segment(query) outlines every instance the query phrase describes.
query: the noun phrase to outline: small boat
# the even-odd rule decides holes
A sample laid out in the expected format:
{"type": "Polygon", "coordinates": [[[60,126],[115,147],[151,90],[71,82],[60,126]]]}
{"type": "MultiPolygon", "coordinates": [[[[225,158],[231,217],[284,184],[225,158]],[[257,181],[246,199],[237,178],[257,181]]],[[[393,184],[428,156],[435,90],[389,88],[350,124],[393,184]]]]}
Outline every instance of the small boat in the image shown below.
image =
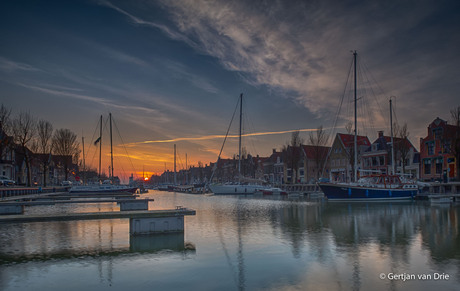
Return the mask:
{"type": "Polygon", "coordinates": [[[444,195],[430,195],[429,198],[430,204],[449,204],[453,202],[453,197],[444,195]]]}
{"type": "Polygon", "coordinates": [[[263,195],[285,195],[289,194],[285,191],[279,188],[265,188],[267,189],[263,189],[262,192],[263,195]]]}

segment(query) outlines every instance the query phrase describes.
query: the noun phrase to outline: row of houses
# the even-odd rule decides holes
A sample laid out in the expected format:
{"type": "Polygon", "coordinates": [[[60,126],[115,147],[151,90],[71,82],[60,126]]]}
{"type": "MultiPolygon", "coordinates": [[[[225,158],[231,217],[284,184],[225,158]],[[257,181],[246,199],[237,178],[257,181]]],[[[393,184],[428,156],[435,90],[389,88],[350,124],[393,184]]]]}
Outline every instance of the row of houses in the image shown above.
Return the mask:
{"type": "Polygon", "coordinates": [[[7,179],[15,181],[15,185],[27,185],[27,173],[26,156],[30,162],[29,170],[30,169],[31,184],[36,186],[51,185],[59,185],[70,176],[74,176],[78,169],[78,165],[72,162],[72,157],[68,156],[36,153],[27,148],[24,149],[20,146],[13,143],[11,137],[1,133],[0,138],[0,143],[2,143],[0,150],[0,176],[7,179]]]}
{"type": "MultiPolygon", "coordinates": [[[[350,134],[337,133],[331,147],[308,145],[302,145],[298,147],[289,146],[280,151],[274,149],[269,157],[263,157],[247,155],[241,160],[241,172],[244,177],[276,185],[298,183],[312,183],[321,178],[345,182],[354,180],[354,135],[350,134]]],[[[393,137],[394,149],[394,168],[396,173],[404,174],[410,177],[426,181],[455,179],[458,169],[456,162],[455,152],[451,149],[458,141],[460,137],[460,127],[451,125],[444,120],[437,118],[427,127],[427,136],[420,139],[420,153],[408,138],[393,137]]],[[[358,173],[379,173],[388,174],[392,172],[392,155],[391,136],[385,135],[383,131],[379,131],[378,136],[372,143],[367,136],[357,136],[358,166],[358,173]]],[[[201,167],[192,167],[188,170],[178,171],[176,179],[177,183],[197,183],[208,182],[212,175],[214,182],[228,182],[235,181],[238,171],[238,161],[236,157],[232,159],[222,159],[215,163],[201,167]]],[[[160,181],[172,182],[174,173],[169,171],[162,174],[160,181]]]]}
{"type": "MultiPolygon", "coordinates": [[[[350,134],[337,133],[331,147],[310,145],[303,145],[295,147],[289,146],[280,151],[274,149],[269,157],[253,156],[249,154],[244,156],[241,163],[241,172],[244,177],[277,185],[285,184],[312,183],[323,177],[335,181],[349,181],[353,180],[354,135],[350,134]]],[[[456,149],[459,145],[460,133],[460,127],[448,124],[445,120],[437,118],[427,127],[427,136],[420,139],[420,153],[413,145],[408,138],[393,138],[395,152],[394,156],[396,173],[403,173],[415,178],[426,181],[455,179],[458,171],[456,149]]],[[[71,162],[73,157],[34,153],[26,148],[25,152],[18,146],[10,143],[10,145],[0,147],[0,175],[15,181],[19,185],[27,185],[27,179],[26,154],[29,158],[32,184],[37,185],[45,185],[44,179],[50,185],[58,185],[68,177],[76,178],[78,174],[78,165],[71,162]]],[[[165,172],[162,176],[152,180],[158,183],[171,183],[188,184],[209,182],[212,176],[213,182],[227,182],[234,181],[238,171],[238,161],[236,157],[230,159],[222,159],[215,163],[203,166],[194,167],[174,173],[169,171],[165,172]]],[[[391,173],[392,166],[391,137],[380,131],[376,140],[371,143],[367,136],[357,136],[358,166],[359,172],[370,172],[391,173]]],[[[2,143],[6,140],[0,139],[2,143]]]]}

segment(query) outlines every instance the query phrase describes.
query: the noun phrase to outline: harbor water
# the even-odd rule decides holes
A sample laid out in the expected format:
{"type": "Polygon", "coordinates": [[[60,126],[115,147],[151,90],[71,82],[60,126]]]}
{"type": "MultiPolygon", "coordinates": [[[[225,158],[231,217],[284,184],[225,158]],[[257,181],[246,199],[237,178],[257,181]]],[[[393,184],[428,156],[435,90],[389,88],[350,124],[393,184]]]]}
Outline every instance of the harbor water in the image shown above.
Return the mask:
{"type": "MultiPolygon", "coordinates": [[[[178,206],[196,209],[196,216],[185,216],[185,233],[139,236],[129,236],[129,219],[0,224],[0,290],[67,290],[311,290],[457,290],[460,283],[460,207],[453,204],[431,205],[425,202],[357,203],[334,203],[322,201],[310,201],[304,198],[276,196],[216,196],[151,191],[141,198],[153,198],[149,209],[173,209],[178,206]]],[[[74,204],[26,207],[25,214],[109,211],[118,211],[118,205],[103,203],[87,205],[74,204]]]]}

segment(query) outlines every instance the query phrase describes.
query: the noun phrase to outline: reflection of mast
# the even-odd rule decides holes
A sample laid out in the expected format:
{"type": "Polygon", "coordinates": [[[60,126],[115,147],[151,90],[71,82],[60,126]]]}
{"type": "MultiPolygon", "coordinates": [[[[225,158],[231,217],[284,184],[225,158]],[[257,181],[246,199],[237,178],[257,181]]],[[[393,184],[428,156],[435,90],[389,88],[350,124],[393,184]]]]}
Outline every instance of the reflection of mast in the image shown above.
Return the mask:
{"type": "MultiPolygon", "coordinates": [[[[243,253],[243,245],[241,231],[241,217],[240,219],[241,210],[238,206],[237,211],[237,222],[238,230],[237,228],[238,238],[238,289],[240,290],[244,290],[245,288],[244,258],[243,253]]],[[[240,203],[237,205],[240,206],[240,203]]]]}
{"type": "Polygon", "coordinates": [[[241,228],[241,216],[240,218],[241,212],[240,205],[238,202],[237,209],[237,223],[238,245],[238,251],[237,255],[238,263],[238,272],[233,265],[223,237],[222,230],[220,223],[220,219],[216,220],[219,224],[217,228],[220,240],[226,259],[238,288],[238,290],[245,290],[245,270],[244,263],[243,244],[241,228]]]}

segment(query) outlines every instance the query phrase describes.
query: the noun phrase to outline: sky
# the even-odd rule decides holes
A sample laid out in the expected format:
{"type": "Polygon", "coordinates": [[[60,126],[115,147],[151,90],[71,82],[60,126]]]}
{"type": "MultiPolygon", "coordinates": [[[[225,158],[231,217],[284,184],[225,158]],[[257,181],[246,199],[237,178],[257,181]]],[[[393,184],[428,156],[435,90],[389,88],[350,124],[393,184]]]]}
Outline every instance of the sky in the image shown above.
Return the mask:
{"type": "MultiPolygon", "coordinates": [[[[437,117],[449,121],[451,109],[460,105],[460,55],[460,1],[393,1],[289,1],[232,1],[178,0],[139,1],[86,0],[80,1],[4,1],[0,2],[0,103],[11,109],[13,115],[28,110],[35,118],[49,120],[55,128],[67,128],[85,138],[86,163],[97,168],[97,153],[93,142],[98,136],[98,120],[104,115],[103,164],[107,170],[109,161],[107,116],[111,112],[114,120],[114,170],[120,176],[160,173],[166,169],[173,170],[174,144],[177,148],[177,168],[216,161],[240,94],[243,93],[243,132],[248,135],[242,139],[246,150],[253,155],[268,156],[289,142],[292,131],[299,130],[306,143],[311,132],[322,126],[332,135],[342,131],[353,116],[352,88],[348,79],[355,50],[358,55],[358,87],[363,88],[358,91],[358,132],[374,140],[379,129],[389,134],[389,98],[393,99],[394,119],[400,125],[407,123],[412,143],[418,148],[420,138],[426,136],[427,126],[437,117]]],[[[238,152],[238,119],[235,117],[222,157],[231,157],[238,152]]]]}

